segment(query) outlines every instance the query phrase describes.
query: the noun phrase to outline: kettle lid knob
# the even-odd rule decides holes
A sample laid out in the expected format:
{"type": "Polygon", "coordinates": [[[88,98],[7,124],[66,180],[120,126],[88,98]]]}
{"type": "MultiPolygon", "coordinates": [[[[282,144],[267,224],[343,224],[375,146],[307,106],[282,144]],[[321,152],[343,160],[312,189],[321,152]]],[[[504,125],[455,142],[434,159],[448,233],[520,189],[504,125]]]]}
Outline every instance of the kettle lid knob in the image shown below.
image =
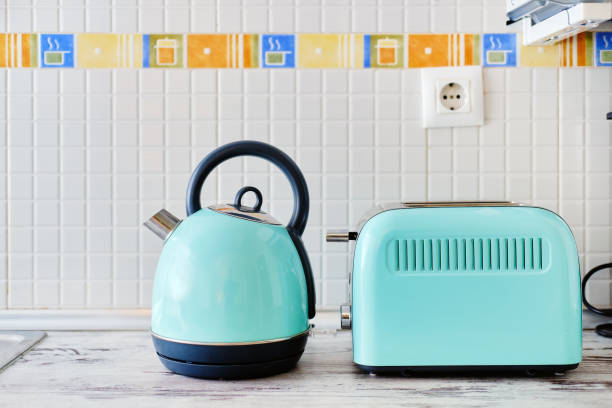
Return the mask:
{"type": "Polygon", "coordinates": [[[245,186],[238,190],[235,197],[234,203],[234,207],[241,211],[250,212],[258,212],[261,210],[263,198],[262,199],[262,194],[256,187],[250,186],[245,186]],[[255,205],[252,207],[247,207],[242,205],[242,197],[248,192],[254,192],[256,199],[255,205]]]}

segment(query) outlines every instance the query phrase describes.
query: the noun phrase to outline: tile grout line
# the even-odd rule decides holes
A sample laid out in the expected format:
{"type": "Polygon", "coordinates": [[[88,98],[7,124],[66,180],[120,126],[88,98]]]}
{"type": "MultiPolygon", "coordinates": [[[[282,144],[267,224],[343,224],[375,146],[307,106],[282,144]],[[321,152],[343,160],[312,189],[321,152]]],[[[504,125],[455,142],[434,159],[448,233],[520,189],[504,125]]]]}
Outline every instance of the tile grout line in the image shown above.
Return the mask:
{"type": "MultiPolygon", "coordinates": [[[[9,236],[8,232],[9,214],[8,205],[9,207],[8,168],[8,139],[9,135],[8,116],[9,111],[8,96],[8,71],[4,70],[2,74],[2,80],[4,84],[5,93],[4,97],[5,101],[4,112],[6,118],[7,118],[4,124],[5,135],[4,146],[4,153],[3,151],[4,159],[3,169],[4,175],[4,199],[5,203],[4,214],[6,225],[4,232],[5,240],[3,247],[5,254],[5,258],[3,261],[6,273],[5,278],[6,279],[3,290],[5,298],[4,301],[4,308],[9,309],[9,259],[8,242],[9,236]]],[[[5,3],[5,8],[9,7],[5,3]]]]}
{"type": "MultiPolygon", "coordinates": [[[[5,134],[4,169],[5,186],[4,184],[5,202],[5,206],[4,213],[7,225],[4,232],[5,236],[5,241],[4,245],[5,257],[4,263],[6,272],[6,281],[4,286],[5,298],[5,308],[9,309],[9,281],[10,283],[9,274],[9,253],[8,242],[9,236],[8,232],[9,216],[9,189],[8,185],[9,181],[8,172],[8,142],[9,132],[8,119],[9,115],[8,70],[4,70],[2,77],[4,83],[5,95],[5,104],[4,111],[6,119],[5,126],[5,134]]],[[[8,5],[6,2],[4,6],[5,12],[4,16],[5,20],[5,27],[8,28],[8,5]]]]}
{"type": "Polygon", "coordinates": [[[561,214],[561,144],[561,74],[561,68],[556,69],[557,76],[556,87],[557,101],[556,116],[557,120],[555,136],[556,152],[556,170],[557,192],[556,200],[557,202],[557,211],[561,214]]]}
{"type": "Polygon", "coordinates": [[[580,96],[583,101],[582,112],[582,130],[581,154],[582,164],[581,168],[582,188],[582,202],[583,206],[582,219],[582,230],[583,249],[582,251],[584,257],[582,265],[585,269],[587,265],[587,254],[591,252],[587,246],[588,241],[586,225],[587,201],[587,188],[586,165],[586,117],[587,113],[586,100],[586,94],[585,90],[586,86],[586,69],[581,69],[582,73],[581,73],[583,85],[582,87],[580,96]]]}

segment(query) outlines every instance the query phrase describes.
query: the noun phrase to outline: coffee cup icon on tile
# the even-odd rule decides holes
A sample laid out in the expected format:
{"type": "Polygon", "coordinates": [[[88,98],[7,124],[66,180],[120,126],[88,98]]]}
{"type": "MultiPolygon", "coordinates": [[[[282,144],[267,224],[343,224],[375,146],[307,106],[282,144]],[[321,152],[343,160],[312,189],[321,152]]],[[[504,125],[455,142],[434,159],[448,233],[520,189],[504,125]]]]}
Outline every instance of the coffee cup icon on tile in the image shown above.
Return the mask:
{"type": "Polygon", "coordinates": [[[284,66],[285,62],[286,56],[290,51],[281,50],[281,46],[277,38],[275,41],[271,36],[268,40],[269,49],[265,51],[265,61],[266,65],[279,66],[284,66]]]}
{"type": "Polygon", "coordinates": [[[507,54],[511,51],[507,50],[488,50],[486,53],[486,59],[488,64],[493,65],[506,65],[507,61],[507,54]]]}
{"type": "Polygon", "coordinates": [[[262,35],[261,44],[261,55],[262,67],[277,68],[291,68],[295,66],[295,39],[294,35],[276,34],[266,35],[262,35]]]}
{"type": "Polygon", "coordinates": [[[517,38],[515,33],[489,34],[488,33],[483,35],[483,66],[516,66],[517,62],[517,38]]]}
{"type": "Polygon", "coordinates": [[[64,66],[64,55],[71,51],[61,50],[57,39],[52,40],[50,37],[47,37],[48,48],[43,51],[44,61],[44,65],[55,66],[64,66]]]}

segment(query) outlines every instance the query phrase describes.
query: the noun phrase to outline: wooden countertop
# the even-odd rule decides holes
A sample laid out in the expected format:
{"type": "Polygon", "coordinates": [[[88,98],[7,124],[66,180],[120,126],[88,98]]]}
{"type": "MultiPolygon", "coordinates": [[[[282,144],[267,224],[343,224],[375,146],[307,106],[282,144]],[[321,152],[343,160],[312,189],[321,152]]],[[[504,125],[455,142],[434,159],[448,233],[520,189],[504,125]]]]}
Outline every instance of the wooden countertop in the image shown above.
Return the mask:
{"type": "Polygon", "coordinates": [[[109,331],[53,332],[32,350],[0,375],[0,406],[31,407],[43,406],[47,408],[73,406],[135,407],[146,406],[182,407],[227,405],[238,406],[283,407],[309,405],[336,407],[341,405],[360,406],[519,406],[570,406],[575,407],[612,406],[612,340],[597,336],[591,329],[584,332],[584,360],[577,369],[562,376],[545,377],[497,376],[490,377],[456,376],[401,377],[371,376],[352,365],[351,332],[330,330],[316,331],[311,337],[304,355],[294,371],[263,379],[236,381],[199,380],[172,374],[164,368],[155,355],[149,333],[144,331],[109,331]]]}

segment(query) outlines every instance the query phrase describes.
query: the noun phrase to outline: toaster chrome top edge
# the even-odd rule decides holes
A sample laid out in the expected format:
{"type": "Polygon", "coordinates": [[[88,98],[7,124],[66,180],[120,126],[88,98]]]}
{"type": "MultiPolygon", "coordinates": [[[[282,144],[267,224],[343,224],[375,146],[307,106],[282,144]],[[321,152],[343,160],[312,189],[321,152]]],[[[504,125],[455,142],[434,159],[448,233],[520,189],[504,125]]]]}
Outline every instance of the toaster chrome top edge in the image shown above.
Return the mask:
{"type": "Polygon", "coordinates": [[[423,208],[437,208],[460,207],[509,207],[522,206],[523,204],[510,201],[432,201],[428,202],[403,202],[381,203],[376,205],[366,212],[357,225],[356,231],[342,230],[331,230],[326,233],[326,242],[344,242],[357,239],[359,233],[368,220],[381,213],[386,211],[398,209],[423,208]]]}

